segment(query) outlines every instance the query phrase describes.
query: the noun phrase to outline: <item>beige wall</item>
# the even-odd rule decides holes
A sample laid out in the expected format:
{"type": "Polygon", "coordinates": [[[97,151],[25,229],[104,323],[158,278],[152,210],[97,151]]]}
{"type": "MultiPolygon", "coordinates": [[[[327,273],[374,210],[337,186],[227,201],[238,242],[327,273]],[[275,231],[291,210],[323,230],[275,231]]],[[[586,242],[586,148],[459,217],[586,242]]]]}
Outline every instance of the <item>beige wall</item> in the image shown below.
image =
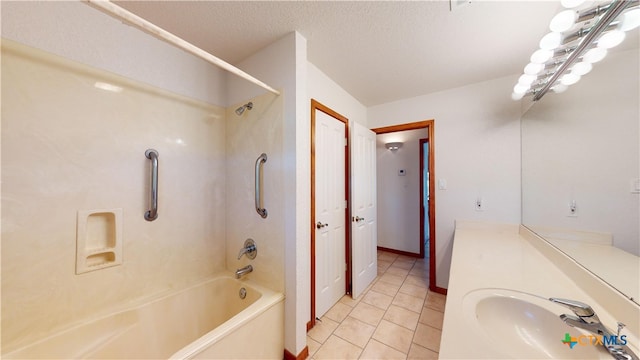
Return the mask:
{"type": "MultiPolygon", "coordinates": [[[[403,131],[377,135],[377,144],[376,148],[377,160],[377,200],[378,246],[418,254],[420,250],[421,235],[420,230],[420,200],[422,193],[420,179],[420,139],[428,138],[427,129],[416,129],[418,130],[403,131]],[[403,142],[403,146],[395,151],[390,151],[384,146],[387,142],[403,142]],[[405,175],[401,176],[397,173],[401,169],[405,170],[405,175]]],[[[428,249],[425,250],[428,257],[428,249]]]]}
{"type": "Polygon", "coordinates": [[[2,335],[3,351],[39,337],[49,331],[97,314],[124,302],[179,287],[225,269],[225,132],[224,109],[173,95],[120,77],[4,41],[2,59],[2,335]],[[122,208],[123,261],[121,265],[75,275],[76,236],[77,211],[122,208]],[[142,218],[148,206],[148,161],[143,154],[148,147],[159,151],[159,218],[151,223],[142,218]],[[116,85],[124,89],[117,93],[94,88],[96,80],[116,85]]]}
{"type": "Polygon", "coordinates": [[[434,146],[436,191],[435,196],[437,286],[446,288],[448,283],[455,219],[486,220],[495,222],[520,223],[520,104],[511,100],[509,95],[516,78],[511,76],[371,107],[368,110],[368,126],[372,128],[431,119],[435,120],[434,146]],[[475,199],[483,197],[484,212],[475,211],[475,199]],[[437,182],[440,178],[446,180],[448,186],[446,190],[438,189],[437,182]]]}

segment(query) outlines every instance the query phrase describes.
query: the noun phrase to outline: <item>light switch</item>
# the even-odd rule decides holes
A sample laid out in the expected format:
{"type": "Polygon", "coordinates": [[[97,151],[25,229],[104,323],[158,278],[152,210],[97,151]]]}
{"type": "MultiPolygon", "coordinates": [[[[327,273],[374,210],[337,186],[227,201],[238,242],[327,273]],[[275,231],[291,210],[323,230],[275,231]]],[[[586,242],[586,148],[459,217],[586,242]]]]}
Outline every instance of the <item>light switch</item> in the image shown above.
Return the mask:
{"type": "Polygon", "coordinates": [[[447,183],[446,179],[439,179],[438,182],[438,188],[441,190],[447,190],[447,183]]]}

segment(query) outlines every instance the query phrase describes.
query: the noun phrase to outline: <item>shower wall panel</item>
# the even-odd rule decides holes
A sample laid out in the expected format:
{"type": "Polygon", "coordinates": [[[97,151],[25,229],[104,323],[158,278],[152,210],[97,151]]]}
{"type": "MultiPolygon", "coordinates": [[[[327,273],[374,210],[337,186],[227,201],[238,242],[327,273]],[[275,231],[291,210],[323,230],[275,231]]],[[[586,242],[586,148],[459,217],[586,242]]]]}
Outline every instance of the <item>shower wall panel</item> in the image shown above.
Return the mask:
{"type": "Polygon", "coordinates": [[[6,352],[43,336],[52,331],[100,314],[115,306],[182,286],[225,269],[225,109],[176,95],[2,39],[2,266],[2,351],[6,352]],[[122,209],[122,264],[77,275],[75,271],[76,255],[76,225],[78,211],[91,211],[98,209],[122,209]],[[159,151],[159,218],[152,223],[143,218],[149,202],[149,161],[144,154],[149,147],[159,151]]]}

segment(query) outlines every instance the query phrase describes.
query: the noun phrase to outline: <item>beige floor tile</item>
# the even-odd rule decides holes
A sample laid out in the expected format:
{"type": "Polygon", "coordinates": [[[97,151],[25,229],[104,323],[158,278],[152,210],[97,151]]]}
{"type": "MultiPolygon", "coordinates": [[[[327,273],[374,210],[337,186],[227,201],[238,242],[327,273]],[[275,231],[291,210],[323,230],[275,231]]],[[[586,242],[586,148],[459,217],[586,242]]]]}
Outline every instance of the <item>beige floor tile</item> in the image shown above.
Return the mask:
{"type": "Polygon", "coordinates": [[[414,343],[412,343],[411,348],[408,355],[408,359],[413,360],[417,360],[438,359],[439,357],[438,353],[432,351],[414,343]]]}
{"type": "Polygon", "coordinates": [[[319,349],[322,344],[314,340],[309,336],[307,334],[307,344],[309,352],[309,357],[313,357],[313,356],[318,349],[319,349]]]}
{"type": "Polygon", "coordinates": [[[391,261],[386,261],[378,259],[377,265],[379,269],[383,269],[383,271],[385,271],[390,267],[392,263],[391,261]]]}
{"type": "Polygon", "coordinates": [[[423,259],[418,259],[415,261],[413,269],[428,269],[429,265],[429,258],[425,258],[423,259]]]}
{"type": "Polygon", "coordinates": [[[318,350],[314,355],[314,359],[329,359],[333,360],[338,359],[357,359],[361,353],[362,349],[332,334],[327,340],[318,350]]]}
{"type": "Polygon", "coordinates": [[[440,312],[427,307],[424,307],[420,316],[419,322],[423,324],[428,325],[437,329],[442,329],[443,319],[444,313],[440,312]]]}
{"type": "Polygon", "coordinates": [[[392,303],[393,304],[407,309],[418,313],[422,310],[424,302],[425,301],[421,298],[402,293],[398,292],[396,295],[392,303]]]}
{"type": "Polygon", "coordinates": [[[362,302],[375,306],[383,310],[387,310],[387,309],[393,300],[393,297],[382,293],[377,292],[374,290],[370,291],[363,297],[362,302]]]}
{"type": "Polygon", "coordinates": [[[376,284],[375,283],[371,289],[371,290],[391,296],[395,296],[399,289],[401,285],[399,284],[393,284],[382,281],[378,281],[376,284]]]}
{"type": "Polygon", "coordinates": [[[360,302],[353,310],[350,314],[350,316],[362,321],[373,326],[377,326],[384,314],[384,310],[378,308],[372,305],[362,302],[360,302]]]}
{"type": "Polygon", "coordinates": [[[441,336],[441,330],[436,329],[432,327],[419,323],[416,330],[414,337],[413,342],[423,347],[436,352],[439,352],[441,336]]]}
{"type": "Polygon", "coordinates": [[[396,260],[407,262],[412,262],[412,263],[417,261],[419,259],[413,256],[399,255],[398,256],[396,260]]]}
{"type": "Polygon", "coordinates": [[[401,260],[397,260],[393,262],[392,266],[398,267],[403,269],[410,270],[414,266],[414,262],[412,261],[401,260]]]}
{"type": "Polygon", "coordinates": [[[400,276],[394,275],[387,273],[386,273],[381,276],[380,277],[379,281],[397,285],[402,285],[403,281],[404,283],[405,278],[404,276],[400,276]]]}
{"type": "Polygon", "coordinates": [[[406,359],[406,354],[396,350],[386,345],[375,340],[371,340],[367,345],[360,357],[360,359],[372,360],[377,359],[402,360],[406,359]]]}
{"type": "Polygon", "coordinates": [[[425,288],[425,289],[428,288],[428,281],[427,279],[411,275],[410,275],[406,277],[404,284],[408,284],[425,288]]]}
{"type": "Polygon", "coordinates": [[[397,259],[398,255],[396,254],[391,253],[387,252],[383,252],[378,258],[378,261],[386,261],[390,263],[391,263],[397,259]]]}
{"type": "Polygon", "coordinates": [[[376,329],[372,337],[372,338],[401,352],[408,353],[413,335],[414,335],[412,331],[401,326],[393,323],[386,320],[382,320],[376,329]]]}
{"type": "Polygon", "coordinates": [[[427,290],[426,288],[410,284],[408,284],[405,280],[405,283],[400,287],[399,292],[424,299],[426,298],[427,294],[427,290]]]}
{"type": "Polygon", "coordinates": [[[415,331],[420,315],[420,314],[395,305],[391,305],[383,317],[384,319],[409,329],[412,331],[415,331]]]}
{"type": "Polygon", "coordinates": [[[390,266],[386,271],[387,274],[390,274],[403,277],[407,276],[409,274],[409,270],[393,266],[390,266]]]}
{"type": "Polygon", "coordinates": [[[361,300],[361,296],[359,299],[353,299],[351,295],[344,295],[340,300],[340,302],[351,307],[355,307],[356,304],[361,300]]]}
{"type": "Polygon", "coordinates": [[[342,322],[334,332],[334,334],[349,342],[362,348],[364,348],[375,330],[375,326],[373,326],[349,316],[342,322]]]}
{"type": "Polygon", "coordinates": [[[340,302],[338,302],[323,316],[335,321],[339,323],[339,322],[343,321],[352,310],[352,307],[347,305],[340,302]]]}
{"type": "Polygon", "coordinates": [[[425,306],[433,309],[439,311],[444,312],[445,306],[446,298],[444,295],[429,291],[427,295],[427,298],[425,302],[425,306]]]}
{"type": "Polygon", "coordinates": [[[317,321],[316,324],[307,334],[309,336],[314,340],[320,343],[324,343],[331,334],[337,327],[338,323],[332,320],[327,318],[323,318],[322,321],[317,321]]]}
{"type": "Polygon", "coordinates": [[[415,267],[411,269],[408,275],[416,276],[424,279],[428,279],[429,277],[429,273],[428,269],[424,268],[417,268],[414,266],[415,267]]]}

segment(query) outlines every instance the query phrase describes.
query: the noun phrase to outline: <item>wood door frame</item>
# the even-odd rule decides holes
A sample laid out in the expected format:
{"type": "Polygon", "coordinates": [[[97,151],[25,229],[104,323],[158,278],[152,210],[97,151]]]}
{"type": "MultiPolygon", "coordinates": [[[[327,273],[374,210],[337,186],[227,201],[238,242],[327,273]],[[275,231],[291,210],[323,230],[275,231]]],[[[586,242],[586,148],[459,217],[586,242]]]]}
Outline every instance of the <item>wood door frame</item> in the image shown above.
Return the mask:
{"type": "Polygon", "coordinates": [[[314,99],[311,99],[311,184],[310,227],[311,227],[310,248],[311,297],[310,316],[310,320],[307,324],[307,332],[315,325],[316,319],[316,272],[315,249],[316,233],[315,224],[316,222],[315,215],[315,141],[316,137],[315,130],[316,121],[315,116],[316,110],[320,111],[344,123],[346,143],[345,150],[345,200],[347,205],[345,208],[345,259],[346,263],[345,280],[345,293],[349,292],[349,286],[351,283],[351,272],[350,249],[349,245],[350,239],[350,232],[348,228],[350,225],[349,217],[351,204],[349,198],[350,188],[349,137],[349,120],[345,117],[314,99]]]}
{"type": "MultiPolygon", "coordinates": [[[[417,122],[389,126],[372,129],[377,135],[394,132],[421,129],[427,128],[429,148],[428,158],[429,162],[428,166],[431,180],[435,178],[435,159],[434,132],[435,120],[431,119],[417,122]]],[[[435,182],[430,180],[429,185],[430,198],[428,211],[429,213],[430,238],[429,255],[429,290],[446,295],[448,289],[436,287],[436,265],[435,261],[436,257],[435,246],[436,242],[435,229],[435,182]]],[[[420,248],[420,253],[423,258],[424,255],[424,236],[422,236],[420,248]]],[[[421,233],[424,234],[424,224],[421,224],[421,233]]],[[[414,256],[417,254],[407,253],[414,256]]],[[[390,250],[383,248],[379,248],[383,250],[390,250]]]]}

